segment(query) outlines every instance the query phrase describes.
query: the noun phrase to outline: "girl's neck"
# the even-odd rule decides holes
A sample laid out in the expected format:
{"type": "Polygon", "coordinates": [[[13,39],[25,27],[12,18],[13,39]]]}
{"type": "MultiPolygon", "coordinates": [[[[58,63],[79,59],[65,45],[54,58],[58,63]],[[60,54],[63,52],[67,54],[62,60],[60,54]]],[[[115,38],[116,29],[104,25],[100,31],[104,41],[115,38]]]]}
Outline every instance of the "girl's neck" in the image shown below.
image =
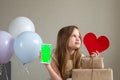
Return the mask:
{"type": "Polygon", "coordinates": [[[75,50],[69,50],[70,58],[73,59],[73,53],[74,55],[75,50]]]}

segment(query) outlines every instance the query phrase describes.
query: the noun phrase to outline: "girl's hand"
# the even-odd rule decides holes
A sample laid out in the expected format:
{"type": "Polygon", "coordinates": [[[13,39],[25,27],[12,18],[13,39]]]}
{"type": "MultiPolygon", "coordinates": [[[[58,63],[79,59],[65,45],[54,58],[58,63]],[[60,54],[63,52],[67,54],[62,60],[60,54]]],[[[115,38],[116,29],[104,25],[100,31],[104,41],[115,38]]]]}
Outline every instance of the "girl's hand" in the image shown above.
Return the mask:
{"type": "Polygon", "coordinates": [[[99,56],[99,52],[97,50],[96,52],[91,52],[94,53],[90,56],[96,57],[99,56]]]}

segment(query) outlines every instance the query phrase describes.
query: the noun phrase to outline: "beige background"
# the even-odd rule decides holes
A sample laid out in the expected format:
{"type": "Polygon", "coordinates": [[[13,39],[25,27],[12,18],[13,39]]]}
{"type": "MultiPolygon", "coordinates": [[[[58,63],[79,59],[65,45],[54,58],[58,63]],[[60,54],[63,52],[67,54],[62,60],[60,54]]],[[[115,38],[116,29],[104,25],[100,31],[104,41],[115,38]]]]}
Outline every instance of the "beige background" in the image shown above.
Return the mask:
{"type": "MultiPolygon", "coordinates": [[[[110,45],[109,49],[108,49],[101,54],[104,58],[105,66],[108,67],[112,68],[114,73],[114,80],[120,80],[120,65],[119,61],[120,55],[120,34],[119,36],[120,32],[119,33],[120,27],[120,0],[0,0],[0,30],[3,30],[8,31],[8,28],[11,21],[15,18],[19,16],[23,16],[27,17],[32,20],[35,25],[36,32],[42,37],[42,39],[45,43],[49,43],[53,45],[53,49],[54,48],[56,40],[56,35],[59,29],[64,26],[73,24],[79,26],[81,30],[80,30],[83,37],[88,31],[94,32],[97,36],[104,35],[108,37],[110,41],[110,45]]],[[[24,66],[22,64],[14,54],[11,60],[12,64],[12,67],[11,80],[48,80],[49,76],[47,71],[44,66],[45,65],[40,64],[38,59],[31,62],[24,66]]],[[[82,50],[87,56],[88,54],[86,48],[85,48],[83,44],[82,49],[82,50]]]]}

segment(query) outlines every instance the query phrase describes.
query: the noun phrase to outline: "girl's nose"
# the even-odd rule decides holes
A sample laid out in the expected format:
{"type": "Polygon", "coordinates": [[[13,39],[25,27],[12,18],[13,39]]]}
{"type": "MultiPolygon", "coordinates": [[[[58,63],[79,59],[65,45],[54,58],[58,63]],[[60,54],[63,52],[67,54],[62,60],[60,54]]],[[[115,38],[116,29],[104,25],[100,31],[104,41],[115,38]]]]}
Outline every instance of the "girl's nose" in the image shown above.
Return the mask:
{"type": "Polygon", "coordinates": [[[78,37],[76,37],[76,40],[79,41],[81,39],[78,37]]]}

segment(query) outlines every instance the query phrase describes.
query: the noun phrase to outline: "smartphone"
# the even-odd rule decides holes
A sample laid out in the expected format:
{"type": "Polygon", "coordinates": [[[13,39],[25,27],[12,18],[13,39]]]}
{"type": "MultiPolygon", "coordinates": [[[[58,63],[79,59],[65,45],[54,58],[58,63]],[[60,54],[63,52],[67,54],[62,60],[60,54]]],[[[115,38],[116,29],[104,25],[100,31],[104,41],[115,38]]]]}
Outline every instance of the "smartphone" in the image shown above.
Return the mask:
{"type": "Polygon", "coordinates": [[[51,52],[52,48],[51,44],[42,44],[41,47],[41,55],[40,62],[43,63],[49,64],[51,61],[51,52]]]}

